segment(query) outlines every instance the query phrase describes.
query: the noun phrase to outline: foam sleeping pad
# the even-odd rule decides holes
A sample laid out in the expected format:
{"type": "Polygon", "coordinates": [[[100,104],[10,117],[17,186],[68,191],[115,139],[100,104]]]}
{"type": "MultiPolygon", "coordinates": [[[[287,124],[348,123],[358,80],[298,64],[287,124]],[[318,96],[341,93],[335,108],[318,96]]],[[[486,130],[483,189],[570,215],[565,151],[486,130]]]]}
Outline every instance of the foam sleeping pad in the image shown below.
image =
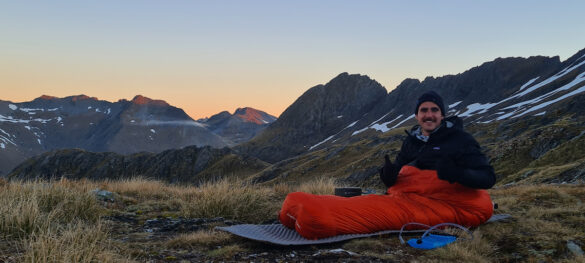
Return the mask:
{"type": "MultiPolygon", "coordinates": [[[[400,230],[386,230],[373,233],[361,234],[350,234],[335,236],[314,240],[307,239],[301,236],[293,229],[288,228],[280,224],[266,224],[262,225],[250,224],[239,224],[241,225],[236,225],[220,227],[216,227],[216,229],[232,233],[232,234],[246,238],[258,241],[266,242],[278,245],[312,245],[338,242],[352,239],[376,236],[382,236],[392,234],[398,234],[400,230]]],[[[509,214],[494,214],[486,223],[504,220],[511,217],[509,214]]],[[[404,231],[404,233],[417,233],[422,234],[427,229],[422,229],[420,230],[412,230],[404,231]]]]}

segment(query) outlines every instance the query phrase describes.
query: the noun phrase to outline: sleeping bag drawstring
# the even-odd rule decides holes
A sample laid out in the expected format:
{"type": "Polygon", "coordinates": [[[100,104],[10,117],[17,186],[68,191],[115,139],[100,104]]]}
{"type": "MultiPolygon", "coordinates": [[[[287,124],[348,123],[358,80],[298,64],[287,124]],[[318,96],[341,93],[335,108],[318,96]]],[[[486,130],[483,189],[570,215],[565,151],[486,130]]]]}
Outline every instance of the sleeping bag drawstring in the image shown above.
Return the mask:
{"type": "Polygon", "coordinates": [[[441,235],[429,234],[433,231],[439,230],[442,232],[446,232],[437,228],[444,226],[453,226],[461,229],[465,231],[473,240],[473,235],[471,231],[464,227],[460,225],[452,223],[443,223],[435,225],[431,227],[425,224],[424,224],[414,222],[403,225],[399,233],[399,238],[402,244],[407,243],[411,246],[416,248],[423,249],[431,249],[444,246],[455,241],[458,237],[451,235],[441,235]],[[406,243],[402,237],[402,235],[404,228],[409,225],[414,225],[423,226],[428,228],[419,239],[410,239],[406,243]]]}

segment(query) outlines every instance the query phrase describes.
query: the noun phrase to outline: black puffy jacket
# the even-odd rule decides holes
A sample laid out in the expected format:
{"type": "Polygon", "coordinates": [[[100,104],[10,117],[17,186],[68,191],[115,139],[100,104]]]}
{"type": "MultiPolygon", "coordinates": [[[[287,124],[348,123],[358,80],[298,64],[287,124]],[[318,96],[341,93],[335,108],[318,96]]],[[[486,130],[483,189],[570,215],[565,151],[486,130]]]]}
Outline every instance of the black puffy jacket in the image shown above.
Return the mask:
{"type": "MultiPolygon", "coordinates": [[[[417,138],[416,131],[421,129],[418,125],[414,126],[408,134],[394,163],[387,162],[381,170],[380,175],[381,179],[387,187],[393,186],[396,181],[399,170],[405,165],[412,165],[422,169],[432,169],[437,170],[437,167],[422,167],[417,161],[424,156],[434,156],[438,158],[450,158],[453,167],[459,174],[454,181],[471,188],[482,189],[490,189],[495,183],[495,173],[486,156],[482,153],[479,145],[475,139],[468,133],[463,130],[462,120],[455,116],[444,119],[440,128],[431,134],[427,142],[417,138]]],[[[439,159],[436,165],[440,165],[439,159]]]]}

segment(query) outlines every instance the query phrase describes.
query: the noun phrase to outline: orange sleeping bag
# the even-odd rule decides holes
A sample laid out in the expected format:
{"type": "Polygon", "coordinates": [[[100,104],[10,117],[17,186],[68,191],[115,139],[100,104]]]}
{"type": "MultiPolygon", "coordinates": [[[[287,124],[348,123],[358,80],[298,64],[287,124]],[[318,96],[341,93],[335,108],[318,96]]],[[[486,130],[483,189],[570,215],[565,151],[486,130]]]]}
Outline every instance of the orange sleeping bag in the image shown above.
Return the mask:
{"type": "Polygon", "coordinates": [[[421,170],[412,166],[404,166],[399,173],[396,184],[389,188],[386,195],[366,195],[347,198],[331,195],[316,195],[300,192],[296,192],[288,194],[279,213],[279,219],[282,224],[290,228],[294,228],[300,235],[308,239],[316,239],[345,234],[370,233],[385,230],[398,230],[405,224],[413,222],[431,225],[449,222],[471,227],[477,226],[488,220],[493,212],[493,205],[490,196],[486,190],[468,188],[457,183],[452,184],[437,177],[436,170],[421,170]]]}

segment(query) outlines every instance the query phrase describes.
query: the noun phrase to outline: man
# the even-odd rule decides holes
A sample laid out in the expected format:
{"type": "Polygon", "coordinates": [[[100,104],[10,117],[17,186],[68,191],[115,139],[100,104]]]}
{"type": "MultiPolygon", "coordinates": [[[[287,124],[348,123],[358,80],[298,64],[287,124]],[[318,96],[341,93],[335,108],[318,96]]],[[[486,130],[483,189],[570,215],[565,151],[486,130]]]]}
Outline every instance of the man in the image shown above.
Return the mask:
{"type": "Polygon", "coordinates": [[[398,230],[412,222],[432,226],[448,222],[468,227],[478,226],[486,222],[493,214],[493,206],[490,195],[485,189],[492,187],[495,181],[494,171],[481,151],[478,144],[471,135],[463,131],[461,120],[456,117],[444,118],[445,109],[441,97],[434,92],[428,92],[419,97],[415,110],[415,115],[419,124],[412,129],[403,144],[394,164],[385,155],[385,164],[381,171],[381,179],[388,187],[385,195],[362,195],[349,198],[329,195],[316,195],[308,193],[296,192],[288,194],[279,213],[279,221],[287,227],[295,230],[302,236],[308,239],[314,239],[347,234],[372,233],[383,230],[398,230]]]}
{"type": "Polygon", "coordinates": [[[423,170],[437,170],[438,178],[453,183],[458,183],[470,188],[481,189],[490,189],[495,183],[495,176],[493,168],[489,163],[485,155],[481,152],[479,144],[471,135],[463,130],[462,120],[456,116],[445,118],[445,110],[442,98],[435,91],[428,91],[418,98],[415,110],[415,117],[418,123],[409,132],[394,163],[390,161],[389,156],[385,154],[385,163],[380,172],[381,179],[387,187],[393,186],[396,182],[400,169],[405,165],[411,165],[423,170]]]}

